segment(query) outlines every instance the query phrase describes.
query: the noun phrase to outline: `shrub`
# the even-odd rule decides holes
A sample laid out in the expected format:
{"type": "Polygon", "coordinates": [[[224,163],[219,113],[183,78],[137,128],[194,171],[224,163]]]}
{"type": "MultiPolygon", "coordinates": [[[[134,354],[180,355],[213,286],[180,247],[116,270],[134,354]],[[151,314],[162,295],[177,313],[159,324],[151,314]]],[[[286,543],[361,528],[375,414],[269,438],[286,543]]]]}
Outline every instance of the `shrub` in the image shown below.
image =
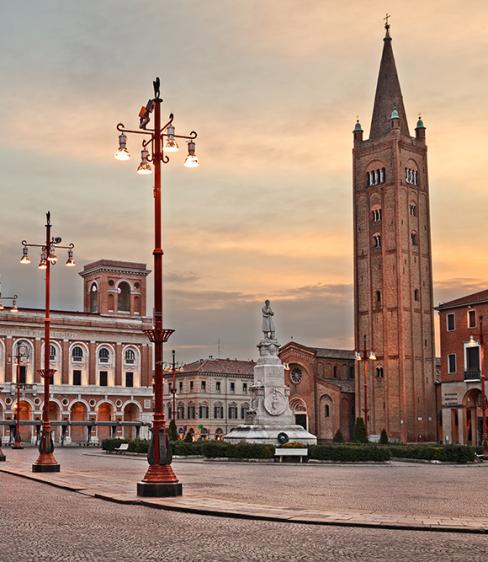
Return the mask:
{"type": "Polygon", "coordinates": [[[383,448],[370,445],[366,446],[362,445],[331,445],[315,445],[310,447],[309,452],[309,458],[311,459],[350,462],[375,461],[386,461],[390,459],[390,450],[387,448],[383,448]]]}
{"type": "Polygon", "coordinates": [[[173,418],[170,422],[168,429],[168,437],[170,441],[174,442],[178,441],[178,433],[176,424],[173,418]]]}
{"type": "Polygon", "coordinates": [[[116,448],[121,444],[123,443],[127,443],[129,442],[125,439],[117,438],[110,438],[102,440],[102,450],[108,451],[112,451],[116,448]]]}
{"type": "Polygon", "coordinates": [[[385,428],[381,432],[379,442],[379,444],[384,445],[388,445],[389,443],[388,435],[385,428]]]}
{"type": "Polygon", "coordinates": [[[130,452],[147,454],[149,446],[149,440],[133,439],[135,440],[129,441],[129,446],[128,451],[130,452]]]}
{"type": "Polygon", "coordinates": [[[229,443],[221,441],[207,441],[202,444],[202,451],[204,456],[208,458],[219,458],[228,456],[227,451],[231,445],[229,443]]]}
{"type": "Polygon", "coordinates": [[[338,429],[335,434],[333,438],[333,442],[336,443],[344,443],[345,441],[342,433],[340,429],[338,429]]]}
{"type": "Polygon", "coordinates": [[[184,438],[184,441],[187,443],[192,443],[193,441],[193,432],[189,431],[188,431],[184,438]]]}
{"type": "Polygon", "coordinates": [[[275,446],[271,445],[250,443],[244,443],[234,444],[218,441],[208,441],[202,443],[202,451],[205,457],[210,458],[262,459],[268,459],[273,458],[275,446]]]}
{"type": "Polygon", "coordinates": [[[171,443],[171,447],[174,455],[183,456],[202,455],[202,442],[193,442],[191,443],[179,440],[181,441],[176,441],[171,443]]]}
{"type": "Polygon", "coordinates": [[[300,442],[292,441],[293,442],[288,442],[280,446],[280,448],[302,448],[307,447],[307,445],[300,442]]]}
{"type": "Polygon", "coordinates": [[[461,445],[433,446],[425,445],[389,445],[392,457],[409,459],[434,460],[445,462],[465,463],[474,461],[475,457],[475,449],[469,446],[461,445]]]}
{"type": "Polygon", "coordinates": [[[353,441],[359,443],[368,443],[368,439],[365,425],[364,421],[362,417],[358,417],[355,423],[353,433],[353,441]]]}

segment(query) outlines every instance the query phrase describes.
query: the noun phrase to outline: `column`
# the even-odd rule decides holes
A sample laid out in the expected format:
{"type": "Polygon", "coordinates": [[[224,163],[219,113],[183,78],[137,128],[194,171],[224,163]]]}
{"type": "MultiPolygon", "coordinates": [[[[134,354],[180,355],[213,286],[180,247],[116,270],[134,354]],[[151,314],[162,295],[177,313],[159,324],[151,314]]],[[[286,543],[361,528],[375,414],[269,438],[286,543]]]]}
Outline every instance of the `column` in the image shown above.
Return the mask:
{"type": "Polygon", "coordinates": [[[5,382],[11,382],[12,380],[12,350],[13,346],[12,337],[7,337],[5,341],[5,382]]]}
{"type": "Polygon", "coordinates": [[[150,386],[151,384],[150,368],[149,355],[149,345],[143,344],[140,349],[141,361],[140,370],[141,368],[141,373],[140,377],[141,381],[141,386],[150,386]]]}
{"type": "Polygon", "coordinates": [[[33,361],[33,371],[34,369],[33,379],[35,383],[41,383],[43,380],[39,373],[42,364],[43,369],[43,363],[41,355],[41,338],[35,338],[34,345],[34,358],[31,358],[31,361],[33,361]]]}
{"type": "Polygon", "coordinates": [[[62,359],[61,363],[62,367],[61,382],[63,384],[69,384],[69,340],[62,340],[62,359]]]}
{"type": "Polygon", "coordinates": [[[96,385],[96,342],[90,340],[89,345],[89,351],[88,374],[88,385],[96,385]]]}
{"type": "Polygon", "coordinates": [[[115,346],[115,386],[122,386],[122,347],[120,343],[116,343],[115,346]]]}

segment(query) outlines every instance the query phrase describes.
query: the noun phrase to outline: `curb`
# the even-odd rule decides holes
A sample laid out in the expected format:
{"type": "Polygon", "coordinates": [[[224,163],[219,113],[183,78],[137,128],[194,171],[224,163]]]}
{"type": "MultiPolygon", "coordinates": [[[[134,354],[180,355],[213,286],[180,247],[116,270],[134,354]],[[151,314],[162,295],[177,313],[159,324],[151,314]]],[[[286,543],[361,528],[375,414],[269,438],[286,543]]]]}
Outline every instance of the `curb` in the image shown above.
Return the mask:
{"type": "MultiPolygon", "coordinates": [[[[441,525],[391,523],[360,521],[354,521],[330,518],[324,513],[323,518],[313,519],[302,516],[282,515],[269,515],[239,511],[238,509],[226,511],[200,507],[195,507],[154,503],[143,499],[127,499],[100,493],[88,494],[99,500],[120,504],[135,505],[168,511],[235,519],[240,519],[321,526],[351,527],[409,531],[420,531],[465,534],[488,534],[488,527],[468,527],[441,525]]],[[[82,491],[86,489],[49,481],[26,474],[22,474],[1,466],[0,472],[29,480],[86,496],[87,494],[82,491]]],[[[254,506],[264,508],[268,506],[254,506]]]]}

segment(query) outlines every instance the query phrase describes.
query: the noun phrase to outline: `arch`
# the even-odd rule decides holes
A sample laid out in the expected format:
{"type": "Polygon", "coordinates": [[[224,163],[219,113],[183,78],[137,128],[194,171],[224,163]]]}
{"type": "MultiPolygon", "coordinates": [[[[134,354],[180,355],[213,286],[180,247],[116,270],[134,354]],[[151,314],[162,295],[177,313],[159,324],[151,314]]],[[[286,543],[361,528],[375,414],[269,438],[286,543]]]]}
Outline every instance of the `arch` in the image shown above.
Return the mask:
{"type": "Polygon", "coordinates": [[[238,410],[237,403],[233,401],[228,404],[228,418],[231,419],[237,419],[238,417],[238,410]]]}
{"type": "Polygon", "coordinates": [[[140,354],[139,350],[136,346],[130,345],[126,345],[128,346],[124,346],[122,351],[123,355],[124,364],[128,365],[135,366],[139,365],[140,359],[140,354]],[[130,352],[132,352],[132,357],[130,357],[130,352]]]}
{"type": "Polygon", "coordinates": [[[381,248],[381,234],[378,232],[376,232],[372,237],[372,243],[374,248],[379,249],[381,248]]]}
{"type": "MultiPolygon", "coordinates": [[[[16,417],[17,413],[17,406],[20,412],[19,417],[20,421],[32,421],[33,406],[29,400],[24,399],[20,400],[19,407],[16,402],[13,407],[16,417]]],[[[20,429],[21,441],[25,443],[30,443],[32,436],[33,426],[27,425],[20,425],[20,429]]]]}
{"type": "MultiPolygon", "coordinates": [[[[112,421],[114,409],[114,405],[107,401],[103,401],[97,405],[96,418],[96,422],[112,421]]],[[[97,431],[98,437],[100,441],[111,437],[111,428],[108,426],[98,426],[97,431]]]]}
{"type": "MultiPolygon", "coordinates": [[[[140,418],[141,409],[138,403],[132,401],[125,404],[123,411],[123,421],[138,421],[140,418]]],[[[124,429],[124,438],[131,440],[135,438],[137,433],[135,427],[130,427],[126,426],[124,429]]]]}
{"type": "MultiPolygon", "coordinates": [[[[56,340],[50,340],[50,368],[55,369],[53,380],[53,384],[61,384],[62,368],[62,347],[60,343],[56,340]],[[52,352],[54,347],[54,355],[52,352]]],[[[41,345],[41,350],[40,352],[42,369],[44,366],[44,354],[45,346],[44,341],[41,345]]]]}
{"type": "Polygon", "coordinates": [[[83,364],[87,362],[89,357],[89,349],[87,345],[83,342],[74,342],[70,344],[69,351],[70,362],[76,364],[83,364]],[[81,348],[82,352],[81,359],[74,359],[74,354],[73,352],[75,347],[81,348]]]}
{"type": "Polygon", "coordinates": [[[220,441],[224,439],[224,432],[222,428],[218,427],[215,431],[215,440],[216,440],[220,441]]]}
{"type": "Polygon", "coordinates": [[[327,394],[325,394],[320,397],[319,406],[319,416],[321,428],[320,434],[320,438],[327,439],[332,439],[334,435],[337,428],[334,423],[335,414],[334,409],[334,402],[331,396],[327,394]]]}
{"type": "MultiPolygon", "coordinates": [[[[70,407],[70,421],[88,421],[88,416],[89,406],[87,402],[83,400],[77,400],[72,403],[70,407]]],[[[85,436],[86,430],[85,426],[76,426],[74,425],[70,427],[71,442],[80,443],[86,440],[85,436]]]]}
{"type": "Polygon", "coordinates": [[[130,285],[127,281],[123,280],[118,283],[117,288],[118,299],[117,300],[117,311],[122,312],[130,312],[130,307],[131,289],[130,285]]]}
{"type": "Polygon", "coordinates": [[[107,344],[103,344],[97,347],[97,363],[105,364],[111,364],[113,359],[113,351],[107,344]]]}
{"type": "Polygon", "coordinates": [[[470,445],[476,446],[480,444],[480,434],[478,426],[478,419],[482,416],[481,405],[481,398],[482,396],[480,388],[472,388],[466,392],[463,398],[464,414],[464,443],[470,445]]]}
{"type": "Polygon", "coordinates": [[[93,281],[90,287],[89,292],[89,308],[91,313],[98,313],[99,311],[99,296],[98,285],[96,281],[93,281]]]}

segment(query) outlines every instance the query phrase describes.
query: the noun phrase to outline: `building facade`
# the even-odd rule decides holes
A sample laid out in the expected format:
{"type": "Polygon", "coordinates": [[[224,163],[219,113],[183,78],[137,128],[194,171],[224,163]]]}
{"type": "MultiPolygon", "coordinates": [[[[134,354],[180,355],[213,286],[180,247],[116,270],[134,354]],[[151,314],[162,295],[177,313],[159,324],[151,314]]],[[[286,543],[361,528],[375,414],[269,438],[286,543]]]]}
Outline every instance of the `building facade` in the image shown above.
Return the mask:
{"type": "MultiPolygon", "coordinates": [[[[221,439],[233,428],[243,423],[250,404],[250,396],[249,389],[253,382],[253,376],[254,362],[228,359],[215,359],[211,357],[187,364],[177,371],[176,384],[176,404],[175,421],[180,437],[190,433],[197,439],[221,439]]],[[[166,375],[165,388],[164,392],[167,416],[167,420],[172,418],[171,377],[166,375]]]]}
{"type": "MultiPolygon", "coordinates": [[[[152,417],[152,349],[142,329],[151,326],[151,319],[145,318],[146,278],[149,273],[144,264],[102,260],[86,265],[81,275],[84,280],[84,312],[54,310],[51,314],[51,368],[55,369],[49,407],[51,419],[60,423],[55,426],[55,441],[65,443],[90,441],[94,443],[112,435],[131,437],[147,435],[147,429],[133,426],[124,426],[124,422],[149,422],[152,417]],[[75,422],[79,424],[69,425],[64,422],[75,422]]],[[[44,309],[20,309],[17,313],[5,307],[0,313],[0,422],[7,422],[0,426],[0,435],[5,443],[12,439],[12,425],[17,407],[20,411],[22,441],[34,443],[38,439],[43,401],[43,384],[39,371],[43,365],[44,309]],[[18,345],[24,345],[28,352],[28,361],[17,370],[14,357],[18,345]],[[17,406],[16,387],[18,374],[20,375],[21,399],[17,406]]]]}
{"type": "Polygon", "coordinates": [[[441,349],[441,382],[442,436],[444,442],[476,445],[480,444],[482,419],[481,402],[481,367],[486,372],[487,363],[486,358],[481,365],[482,355],[480,351],[480,331],[483,325],[484,346],[485,350],[488,333],[488,289],[452,301],[440,304],[437,308],[439,312],[441,349]]]}
{"type": "Polygon", "coordinates": [[[347,441],[351,439],[355,413],[354,396],[354,351],[340,350],[309,347],[295,342],[289,342],[280,349],[279,356],[286,367],[285,374],[285,382],[290,388],[290,405],[295,417],[296,423],[302,426],[322,441],[331,440],[339,428],[347,441]]]}
{"type": "MultiPolygon", "coordinates": [[[[355,316],[355,348],[362,351],[365,336],[368,349],[376,352],[377,362],[368,362],[368,433],[378,435],[384,428],[391,438],[403,441],[436,441],[434,374],[434,338],[429,193],[425,128],[419,117],[413,137],[410,133],[394,59],[388,25],[386,29],[369,138],[365,141],[359,120],[354,130],[353,167],[355,316]]],[[[363,381],[356,377],[356,416],[362,416],[364,411],[363,381]]]]}

